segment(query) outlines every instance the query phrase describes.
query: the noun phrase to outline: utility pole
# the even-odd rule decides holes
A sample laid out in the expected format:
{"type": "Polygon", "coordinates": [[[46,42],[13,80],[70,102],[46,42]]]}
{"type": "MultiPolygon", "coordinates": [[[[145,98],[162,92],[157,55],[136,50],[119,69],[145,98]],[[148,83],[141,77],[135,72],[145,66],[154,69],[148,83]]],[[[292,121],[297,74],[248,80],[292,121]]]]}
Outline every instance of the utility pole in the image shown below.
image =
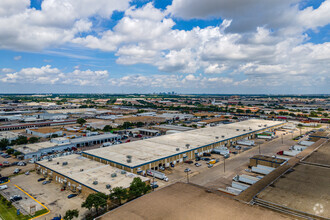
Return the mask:
{"type": "Polygon", "coordinates": [[[283,132],[281,135],[282,143],[283,145],[283,132]]]}
{"type": "Polygon", "coordinates": [[[225,172],[225,156],[224,158],[224,174],[225,172]]]}

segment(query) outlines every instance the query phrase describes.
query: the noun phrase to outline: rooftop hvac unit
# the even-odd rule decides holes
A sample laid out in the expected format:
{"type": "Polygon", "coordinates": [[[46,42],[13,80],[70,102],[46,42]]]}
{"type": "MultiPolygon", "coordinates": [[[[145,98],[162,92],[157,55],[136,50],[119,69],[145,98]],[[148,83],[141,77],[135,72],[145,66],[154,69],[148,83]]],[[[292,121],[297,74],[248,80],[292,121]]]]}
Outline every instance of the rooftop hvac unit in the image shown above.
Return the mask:
{"type": "Polygon", "coordinates": [[[126,171],[122,170],[121,173],[122,174],[126,174],[126,171]]]}
{"type": "Polygon", "coordinates": [[[176,151],[180,151],[180,148],[176,148],[176,151]]]}
{"type": "Polygon", "coordinates": [[[59,165],[59,162],[57,162],[57,165],[59,165]]]}
{"type": "Polygon", "coordinates": [[[130,155],[125,156],[129,159],[131,159],[133,157],[130,155]]]}
{"type": "Polygon", "coordinates": [[[223,135],[220,137],[225,138],[225,136],[223,135]]]}
{"type": "Polygon", "coordinates": [[[267,124],[265,124],[264,127],[267,127],[267,124]]]}
{"type": "Polygon", "coordinates": [[[111,177],[113,177],[113,178],[117,176],[117,174],[115,173],[113,173],[112,172],[111,177]]]}
{"type": "Polygon", "coordinates": [[[80,172],[84,171],[84,169],[80,169],[80,172]]]}
{"type": "Polygon", "coordinates": [[[98,181],[93,181],[93,185],[97,185],[98,183],[98,181]]]}
{"type": "Polygon", "coordinates": [[[106,189],[110,189],[111,187],[110,183],[109,185],[108,183],[106,186],[106,189]]]}
{"type": "Polygon", "coordinates": [[[131,163],[133,161],[131,159],[127,159],[127,163],[131,163]]]}
{"type": "Polygon", "coordinates": [[[239,129],[236,129],[236,131],[239,131],[239,129]]]}
{"type": "Polygon", "coordinates": [[[62,164],[63,166],[68,165],[68,162],[63,162],[62,164]]]}
{"type": "Polygon", "coordinates": [[[244,128],[243,131],[246,131],[244,128]]]}
{"type": "Polygon", "coordinates": [[[253,129],[249,128],[250,131],[253,129]]]}
{"type": "Polygon", "coordinates": [[[186,144],[186,148],[189,149],[190,145],[191,144],[186,144]]]}

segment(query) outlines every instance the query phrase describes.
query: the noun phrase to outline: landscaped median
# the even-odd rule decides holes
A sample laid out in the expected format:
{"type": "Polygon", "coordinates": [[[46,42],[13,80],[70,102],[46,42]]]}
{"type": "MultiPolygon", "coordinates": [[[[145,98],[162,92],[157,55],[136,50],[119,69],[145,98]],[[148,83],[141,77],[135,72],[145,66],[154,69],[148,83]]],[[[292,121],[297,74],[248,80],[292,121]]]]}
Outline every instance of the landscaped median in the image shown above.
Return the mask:
{"type": "Polygon", "coordinates": [[[21,220],[29,220],[37,218],[47,214],[50,212],[49,209],[26,192],[16,185],[14,186],[16,187],[38,203],[43,207],[43,209],[36,211],[34,215],[24,215],[21,213],[18,215],[17,216],[18,212],[17,209],[12,205],[11,201],[8,201],[5,197],[0,194],[0,218],[3,220],[10,220],[14,219],[21,220]]]}

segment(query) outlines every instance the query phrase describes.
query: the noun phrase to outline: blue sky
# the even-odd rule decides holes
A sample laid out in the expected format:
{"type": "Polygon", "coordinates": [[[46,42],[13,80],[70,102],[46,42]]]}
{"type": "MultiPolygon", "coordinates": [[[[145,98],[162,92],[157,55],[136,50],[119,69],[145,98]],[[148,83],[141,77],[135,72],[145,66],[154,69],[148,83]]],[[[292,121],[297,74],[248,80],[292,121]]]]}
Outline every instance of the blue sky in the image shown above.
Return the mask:
{"type": "Polygon", "coordinates": [[[329,93],[330,45],[330,0],[299,1],[295,0],[282,0],[267,2],[260,0],[204,0],[162,0],[153,1],[137,0],[133,1],[125,0],[64,0],[60,1],[46,0],[0,0],[0,93],[57,93],[61,92],[110,93],[146,93],[175,91],[179,93],[197,93],[300,94],[329,93]]]}

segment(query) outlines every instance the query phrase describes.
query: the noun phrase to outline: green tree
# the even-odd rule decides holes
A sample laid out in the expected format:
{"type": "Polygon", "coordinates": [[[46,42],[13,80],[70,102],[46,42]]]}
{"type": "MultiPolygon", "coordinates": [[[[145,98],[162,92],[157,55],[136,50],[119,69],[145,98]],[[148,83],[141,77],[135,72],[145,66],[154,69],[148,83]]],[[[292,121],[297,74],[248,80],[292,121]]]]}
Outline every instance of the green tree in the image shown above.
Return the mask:
{"type": "Polygon", "coordinates": [[[12,141],[12,144],[20,145],[23,144],[27,144],[28,142],[27,137],[25,136],[20,135],[16,140],[12,141]]]}
{"type": "Polygon", "coordinates": [[[311,112],[309,116],[312,117],[317,117],[318,115],[316,112],[312,111],[311,112]]]}
{"type": "Polygon", "coordinates": [[[136,126],[137,124],[137,127],[143,127],[144,125],[144,123],[142,122],[137,122],[136,126]]]}
{"type": "Polygon", "coordinates": [[[122,127],[125,129],[127,129],[133,125],[132,123],[128,122],[124,122],[122,127]]]}
{"type": "Polygon", "coordinates": [[[323,113],[324,118],[325,117],[328,117],[328,113],[323,113]]]}
{"type": "Polygon", "coordinates": [[[146,193],[151,190],[151,189],[150,185],[148,185],[144,182],[138,177],[135,177],[131,183],[129,189],[129,193],[128,191],[129,196],[131,199],[136,198],[146,193]]]}
{"type": "Polygon", "coordinates": [[[8,149],[6,152],[9,154],[13,154],[14,153],[14,149],[8,149]]]}
{"type": "Polygon", "coordinates": [[[79,215],[79,211],[76,209],[72,210],[67,210],[64,217],[63,216],[64,220],[72,220],[75,216],[77,219],[79,215]]]}
{"type": "Polygon", "coordinates": [[[108,196],[103,193],[97,192],[99,193],[90,194],[82,204],[81,207],[88,208],[86,209],[92,210],[90,209],[95,208],[97,215],[100,207],[102,208],[107,206],[107,200],[108,196]]]}
{"type": "Polygon", "coordinates": [[[17,151],[15,151],[13,155],[16,157],[19,155],[21,155],[21,152],[17,151]]]}
{"type": "Polygon", "coordinates": [[[86,120],[82,118],[78,118],[77,121],[78,124],[80,124],[80,126],[83,126],[84,123],[85,125],[86,121],[86,120]]]}
{"type": "Polygon", "coordinates": [[[122,204],[122,200],[124,200],[128,199],[128,194],[127,189],[126,189],[122,187],[116,187],[111,190],[110,189],[110,194],[109,196],[110,200],[116,204],[122,205],[120,204],[122,204]]]}
{"type": "Polygon", "coordinates": [[[0,150],[2,150],[6,149],[6,148],[9,144],[9,143],[8,139],[1,139],[0,142],[0,150]]]}
{"type": "Polygon", "coordinates": [[[112,127],[109,125],[105,125],[103,129],[103,131],[108,132],[112,130],[112,127]]]}
{"type": "Polygon", "coordinates": [[[29,138],[28,142],[29,140],[29,143],[34,143],[38,142],[39,139],[36,137],[33,137],[29,138]]]}

